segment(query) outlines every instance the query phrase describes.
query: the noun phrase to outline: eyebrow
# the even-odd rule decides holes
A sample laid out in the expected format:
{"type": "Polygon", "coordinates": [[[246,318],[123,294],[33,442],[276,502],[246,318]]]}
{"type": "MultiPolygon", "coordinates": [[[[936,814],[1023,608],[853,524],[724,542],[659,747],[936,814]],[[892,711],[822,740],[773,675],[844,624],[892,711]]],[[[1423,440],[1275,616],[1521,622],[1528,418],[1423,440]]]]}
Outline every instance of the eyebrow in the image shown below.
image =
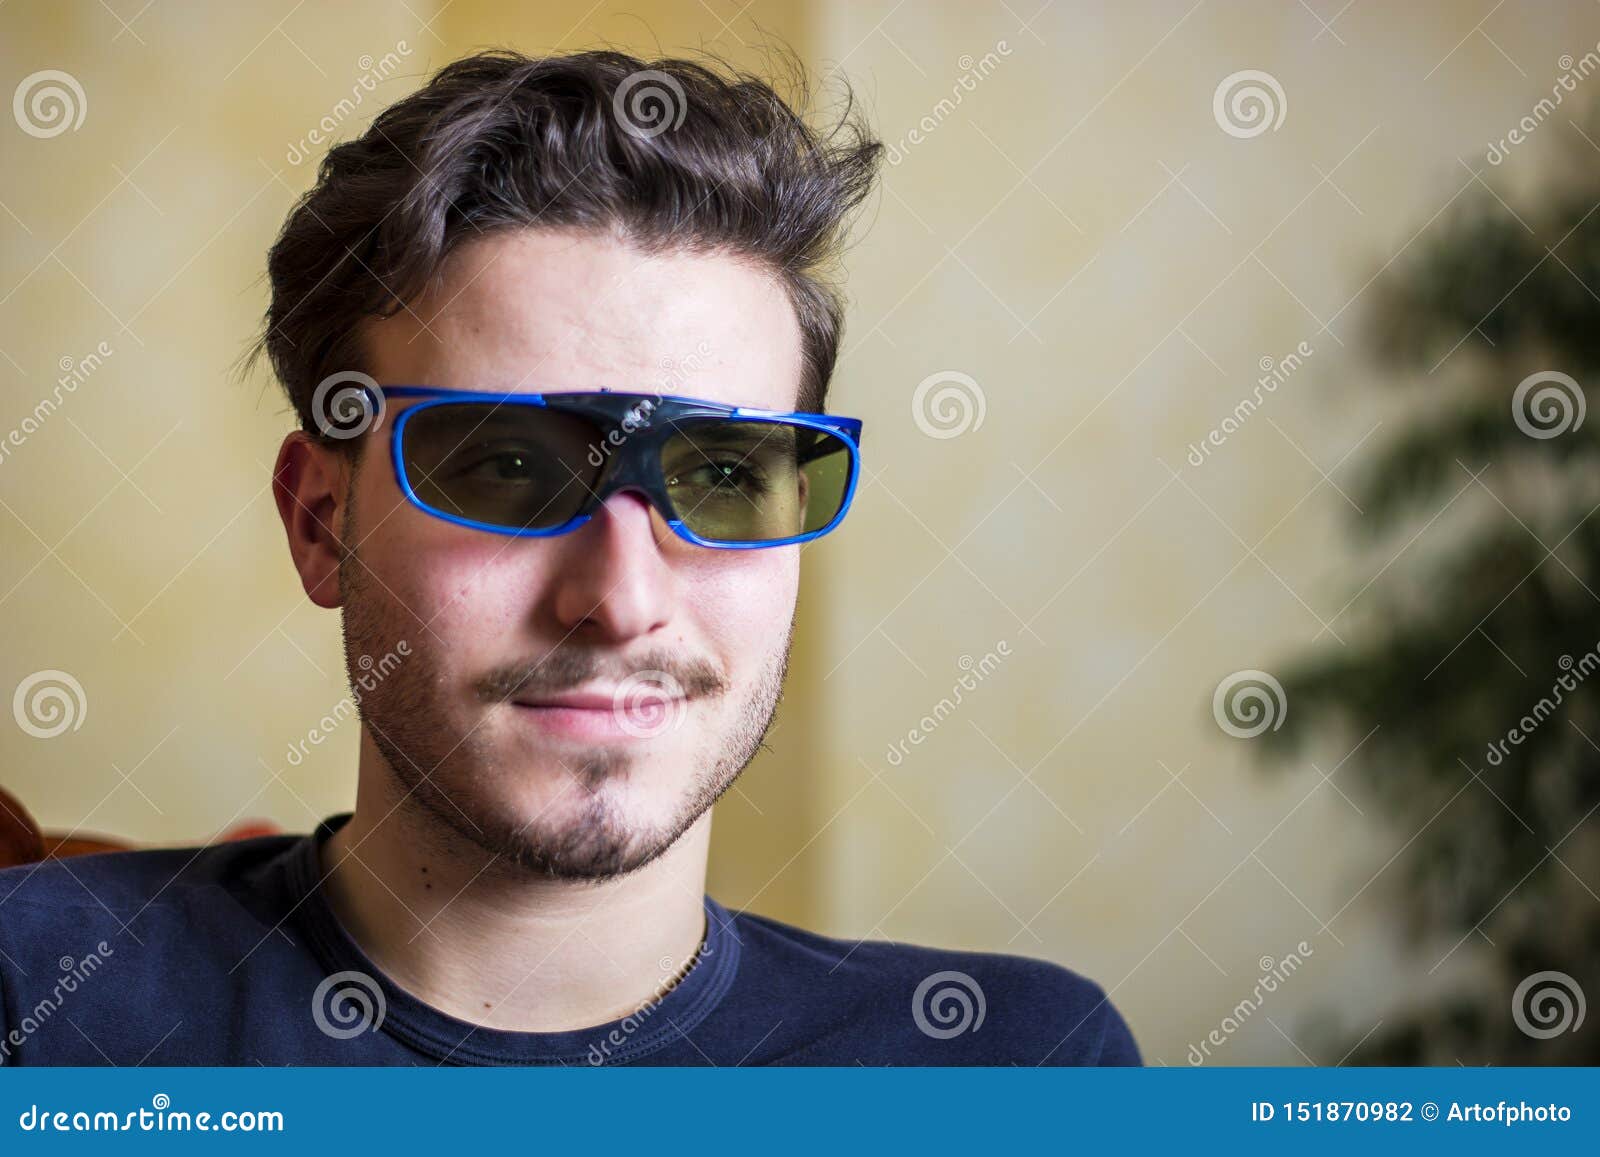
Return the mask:
{"type": "Polygon", "coordinates": [[[751,425],[770,425],[773,429],[757,440],[757,446],[773,445],[780,449],[793,450],[796,442],[796,429],[791,425],[780,423],[756,423],[745,419],[731,418],[709,422],[698,421],[686,431],[698,442],[732,443],[742,445],[750,441],[749,435],[739,428],[751,425]]]}

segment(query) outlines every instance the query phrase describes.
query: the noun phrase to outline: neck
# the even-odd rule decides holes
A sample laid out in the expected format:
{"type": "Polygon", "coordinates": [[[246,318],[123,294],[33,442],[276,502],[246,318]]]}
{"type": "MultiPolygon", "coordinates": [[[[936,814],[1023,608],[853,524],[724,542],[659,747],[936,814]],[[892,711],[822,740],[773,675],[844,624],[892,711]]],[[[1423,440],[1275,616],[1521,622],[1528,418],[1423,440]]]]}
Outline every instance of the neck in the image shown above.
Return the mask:
{"type": "Polygon", "coordinates": [[[395,983],[434,1008],[475,1025],[517,1031],[561,1031],[592,1027],[629,1015],[659,996],[692,961],[705,933],[703,901],[711,819],[709,811],[666,852],[646,866],[623,877],[598,882],[553,880],[504,870],[492,854],[465,842],[419,807],[402,799],[381,756],[364,737],[357,805],[353,817],[326,842],[321,855],[325,890],[336,917],[368,957],[395,983]]]}

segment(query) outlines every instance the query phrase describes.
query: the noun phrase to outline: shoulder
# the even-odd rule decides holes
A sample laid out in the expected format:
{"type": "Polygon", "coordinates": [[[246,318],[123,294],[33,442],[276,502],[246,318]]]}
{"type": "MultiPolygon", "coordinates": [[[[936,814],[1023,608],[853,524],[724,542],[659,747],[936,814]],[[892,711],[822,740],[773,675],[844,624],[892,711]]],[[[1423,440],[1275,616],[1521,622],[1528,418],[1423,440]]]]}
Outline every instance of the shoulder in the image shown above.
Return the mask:
{"type": "MultiPolygon", "coordinates": [[[[800,1050],[819,1063],[876,1063],[983,1065],[1140,1065],[1138,1048],[1126,1023],[1100,984],[1058,963],[1018,955],[945,949],[887,941],[831,938],[758,915],[737,912],[732,918],[747,968],[802,1004],[808,1017],[829,1027],[800,1050]],[[839,1061],[839,1046],[870,1054],[839,1061]]],[[[804,1062],[808,1056],[800,1055],[783,1060],[804,1062]]]]}
{"type": "Polygon", "coordinates": [[[252,866],[267,862],[303,838],[295,836],[271,836],[216,845],[105,853],[49,860],[0,870],[0,923],[88,907],[113,913],[139,911],[154,903],[178,901],[191,895],[197,889],[221,887],[248,873],[252,866]]]}
{"type": "Polygon", "coordinates": [[[134,1063],[150,1059],[162,1046],[185,1063],[221,1063],[229,1038],[215,1031],[214,1025],[241,1025],[256,1007],[243,1000],[248,987],[262,978],[287,985],[289,952],[275,935],[285,912],[283,869],[300,838],[289,835],[196,847],[79,856],[0,870],[0,1065],[134,1063]]]}
{"type": "Polygon", "coordinates": [[[196,940],[230,923],[251,922],[251,911],[261,900],[255,888],[256,875],[293,846],[299,837],[276,836],[211,846],[108,853],[49,860],[0,870],[0,971],[30,976],[36,965],[49,975],[58,961],[78,958],[126,943],[168,945],[174,950],[195,951],[196,940]]]}

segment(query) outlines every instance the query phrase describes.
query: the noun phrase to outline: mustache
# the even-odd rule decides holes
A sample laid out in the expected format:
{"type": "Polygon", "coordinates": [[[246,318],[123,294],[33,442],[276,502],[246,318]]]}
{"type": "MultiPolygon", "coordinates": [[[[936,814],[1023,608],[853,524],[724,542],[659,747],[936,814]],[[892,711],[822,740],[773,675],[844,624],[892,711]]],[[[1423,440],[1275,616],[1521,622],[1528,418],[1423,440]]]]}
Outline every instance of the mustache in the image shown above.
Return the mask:
{"type": "Polygon", "coordinates": [[[559,648],[536,660],[499,668],[482,677],[475,685],[479,698],[491,702],[504,702],[518,695],[538,696],[559,694],[596,682],[619,684],[635,675],[666,676],[690,699],[724,693],[727,681],[713,664],[702,658],[687,659],[666,650],[647,652],[628,665],[618,665],[613,658],[594,650],[559,648]]]}

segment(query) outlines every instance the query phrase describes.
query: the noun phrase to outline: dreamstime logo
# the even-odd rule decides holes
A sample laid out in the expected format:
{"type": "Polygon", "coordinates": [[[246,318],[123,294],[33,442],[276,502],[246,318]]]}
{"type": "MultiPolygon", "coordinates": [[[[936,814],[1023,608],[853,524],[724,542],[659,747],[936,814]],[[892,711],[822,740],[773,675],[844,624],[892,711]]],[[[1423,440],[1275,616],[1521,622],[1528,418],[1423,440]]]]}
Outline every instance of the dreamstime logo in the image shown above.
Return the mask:
{"type": "Polygon", "coordinates": [[[1008,640],[1000,640],[993,651],[986,652],[980,660],[974,660],[970,655],[962,654],[956,663],[963,673],[952,688],[950,696],[944,697],[908,731],[903,740],[898,740],[887,748],[886,758],[889,765],[898,767],[909,754],[909,746],[919,746],[964,702],[963,690],[972,692],[998,668],[1002,658],[1012,655],[1008,640]]]}
{"type": "Polygon", "coordinates": [[[1269,130],[1275,131],[1285,120],[1287,109],[1286,95],[1279,81],[1269,73],[1253,68],[1232,73],[1221,81],[1214,92],[1213,109],[1216,124],[1230,135],[1242,139],[1254,138],[1269,130]]]}
{"type": "Polygon", "coordinates": [[[1551,89],[1551,97],[1541,98],[1499,142],[1489,142],[1486,159],[1492,165],[1499,165],[1506,159],[1512,147],[1523,143],[1555,110],[1563,101],[1565,95],[1575,91],[1579,83],[1600,69],[1600,43],[1575,61],[1571,54],[1562,54],[1557,63],[1562,72],[1551,89]]]}
{"type": "Polygon", "coordinates": [[[1517,987],[1512,998],[1512,1016],[1517,1026],[1524,1034],[1537,1039],[1549,1039],[1569,1031],[1575,1032],[1583,1025],[1586,1009],[1584,993],[1576,979],[1563,972],[1550,970],[1535,973],[1525,978],[1517,987]]]}
{"type": "Polygon", "coordinates": [[[313,420],[324,437],[342,440],[353,439],[378,426],[381,422],[386,407],[383,391],[374,378],[360,371],[349,370],[333,373],[321,381],[314,391],[311,406],[313,420]]]}
{"type": "Polygon", "coordinates": [[[42,139],[52,138],[70,130],[75,131],[83,124],[87,111],[86,94],[77,79],[64,71],[48,69],[35,72],[23,78],[14,92],[13,110],[16,123],[28,135],[42,139]]]}
{"type": "Polygon", "coordinates": [[[1251,993],[1240,1000],[1198,1044],[1190,1043],[1187,1059],[1192,1066],[1199,1066],[1211,1057],[1212,1051],[1223,1046],[1265,1002],[1266,997],[1273,993],[1304,965],[1305,961],[1314,954],[1314,948],[1303,939],[1280,960],[1264,954],[1258,961],[1260,975],[1251,993]]]}
{"type": "Polygon", "coordinates": [[[1512,402],[1513,419],[1520,431],[1534,439],[1547,440],[1581,427],[1586,415],[1586,396],[1583,389],[1573,377],[1560,371],[1547,370],[1534,373],[1523,379],[1515,389],[1512,402]]]}
{"type": "Polygon", "coordinates": [[[86,718],[87,702],[83,686],[70,674],[62,670],[48,669],[30,674],[18,684],[13,697],[13,712],[16,722],[23,731],[36,738],[47,739],[61,735],[69,729],[78,731],[86,718]]]}
{"type": "Polygon", "coordinates": [[[910,149],[926,141],[963,102],[965,95],[975,91],[979,83],[999,67],[1000,59],[1012,55],[1007,40],[996,41],[995,50],[985,53],[983,57],[975,60],[971,54],[964,54],[958,58],[957,65],[961,71],[948,97],[941,98],[926,115],[913,125],[899,141],[889,143],[885,157],[891,168],[904,160],[910,149]]]}
{"type": "Polygon", "coordinates": [[[591,444],[586,457],[589,464],[597,469],[603,466],[615,449],[623,445],[633,433],[650,426],[652,415],[667,394],[681,387],[689,376],[703,367],[711,352],[711,344],[702,340],[689,355],[681,359],[667,357],[661,358],[660,367],[664,371],[655,392],[643,398],[626,413],[618,425],[608,430],[598,444],[591,444]]]}
{"type": "Polygon", "coordinates": [[[597,1067],[603,1065],[623,1048],[633,1034],[644,1025],[670,994],[692,974],[702,961],[711,956],[713,949],[708,941],[703,943],[687,963],[681,965],[669,955],[658,959],[658,968],[665,979],[652,996],[638,1009],[624,1018],[601,1039],[591,1044],[587,1054],[588,1064],[597,1067]]]}
{"type": "Polygon", "coordinates": [[[937,1039],[949,1039],[969,1031],[978,1032],[986,1015],[986,1003],[982,989],[974,977],[959,971],[941,971],[928,976],[917,987],[912,998],[912,1014],[917,1027],[927,1036],[937,1039]]]}
{"type": "Polygon", "coordinates": [[[360,674],[350,673],[351,693],[343,698],[333,709],[308,730],[306,737],[289,746],[286,755],[288,764],[298,767],[304,762],[311,746],[320,746],[341,723],[359,715],[360,704],[365,694],[370,692],[399,666],[401,660],[411,654],[410,642],[402,639],[378,660],[374,660],[370,654],[363,654],[355,661],[360,674]]]}
{"type": "Polygon", "coordinates": [[[21,1019],[15,1022],[0,1042],[0,1066],[54,1015],[63,1007],[68,996],[72,995],[93,976],[115,951],[103,940],[97,943],[94,949],[78,959],[63,954],[56,963],[60,974],[51,991],[22,1012],[21,1019]]]}
{"type": "Polygon", "coordinates": [[[614,449],[623,445],[632,434],[650,425],[651,417],[661,400],[660,395],[642,399],[628,410],[616,427],[611,428],[598,444],[591,444],[586,458],[590,465],[596,468],[602,467],[614,449]]]}
{"type": "Polygon", "coordinates": [[[1490,742],[1486,751],[1487,763],[1499,767],[1509,755],[1509,746],[1519,746],[1546,720],[1552,716],[1568,694],[1576,692],[1580,684],[1600,667],[1600,643],[1574,661],[1570,655],[1562,655],[1556,663],[1562,674],[1558,675],[1549,695],[1542,697],[1519,722],[1508,730],[1504,739],[1490,742]]]}
{"type": "Polygon", "coordinates": [[[51,394],[41,398],[30,414],[26,415],[16,427],[0,438],[0,465],[5,462],[13,448],[21,447],[31,436],[39,431],[48,420],[64,404],[64,395],[70,395],[105,363],[114,351],[109,343],[101,340],[91,352],[78,359],[64,354],[57,363],[61,373],[51,394]]]}
{"type": "Polygon", "coordinates": [[[1241,399],[1227,417],[1204,438],[1188,447],[1187,461],[1197,468],[1205,463],[1213,447],[1220,447],[1233,433],[1237,432],[1264,402],[1267,395],[1272,393],[1303,365],[1305,360],[1314,354],[1314,349],[1307,341],[1301,341],[1290,354],[1275,360],[1269,355],[1263,355],[1257,364],[1262,372],[1251,395],[1241,399]]]}
{"type": "Polygon", "coordinates": [[[376,60],[369,54],[364,54],[356,61],[362,73],[351,87],[350,96],[341,98],[304,137],[289,146],[285,156],[289,164],[298,165],[310,157],[314,149],[330,141],[340,125],[362,105],[366,94],[374,92],[380,82],[387,79],[399,70],[401,59],[411,56],[413,50],[405,39],[400,39],[396,45],[397,52],[390,52],[376,60]]]}
{"type": "Polygon", "coordinates": [[[983,390],[971,376],[954,370],[943,370],[928,376],[919,383],[912,396],[911,407],[914,420],[919,430],[927,436],[942,440],[956,437],[968,431],[980,429],[986,413],[986,400],[983,390]]]}
{"type": "Polygon", "coordinates": [[[1237,738],[1255,738],[1269,729],[1276,731],[1281,727],[1287,712],[1286,694],[1281,684],[1272,674],[1258,670],[1248,669],[1231,673],[1218,684],[1213,696],[1213,715],[1221,730],[1237,738]]]}
{"type": "Polygon", "coordinates": [[[619,727],[628,734],[638,738],[651,738],[680,726],[686,716],[687,706],[684,690],[679,681],[668,672],[649,670],[628,675],[615,689],[612,708],[614,717],[619,727]]]}
{"type": "Polygon", "coordinates": [[[687,98],[681,85],[673,76],[658,70],[642,70],[631,74],[620,82],[613,95],[613,111],[624,132],[639,139],[650,139],[681,125],[687,113],[687,98]]]}
{"type": "Polygon", "coordinates": [[[352,970],[329,975],[318,984],[312,997],[312,1016],[319,1030],[333,1039],[350,1039],[381,1026],[386,1013],[386,1001],[381,988],[371,975],[352,970]]]}
{"type": "Polygon", "coordinates": [[[161,1091],[150,1098],[150,1107],[120,1112],[103,1108],[53,1111],[33,1103],[18,1116],[18,1127],[25,1132],[68,1134],[91,1133],[228,1133],[285,1132],[284,1114],[280,1111],[228,1110],[218,1113],[172,1109],[172,1097],[161,1091]]]}

